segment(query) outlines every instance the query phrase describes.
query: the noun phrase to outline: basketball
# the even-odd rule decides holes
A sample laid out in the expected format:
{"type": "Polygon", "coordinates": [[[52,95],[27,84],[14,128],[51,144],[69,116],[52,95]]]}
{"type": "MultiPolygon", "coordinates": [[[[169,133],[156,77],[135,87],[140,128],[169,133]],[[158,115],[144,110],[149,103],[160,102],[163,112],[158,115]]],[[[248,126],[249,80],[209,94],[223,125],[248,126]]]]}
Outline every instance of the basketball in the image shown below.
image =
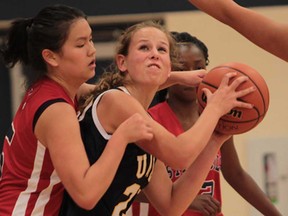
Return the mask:
{"type": "Polygon", "coordinates": [[[247,81],[241,84],[236,90],[245,89],[249,87],[253,86],[257,89],[255,91],[238,99],[244,102],[250,103],[254,105],[253,109],[248,109],[235,107],[228,113],[220,118],[215,130],[220,133],[233,135],[236,134],[240,134],[248,131],[257,126],[263,119],[268,109],[269,103],[269,90],[267,85],[264,79],[256,70],[245,64],[241,63],[237,63],[233,62],[220,65],[210,70],[204,78],[198,87],[197,94],[198,101],[199,105],[199,113],[203,113],[202,112],[206,106],[207,100],[206,96],[202,90],[204,88],[208,88],[212,93],[217,90],[218,86],[219,86],[224,75],[229,72],[237,72],[236,76],[230,79],[230,83],[238,77],[244,75],[250,78],[247,81]]]}

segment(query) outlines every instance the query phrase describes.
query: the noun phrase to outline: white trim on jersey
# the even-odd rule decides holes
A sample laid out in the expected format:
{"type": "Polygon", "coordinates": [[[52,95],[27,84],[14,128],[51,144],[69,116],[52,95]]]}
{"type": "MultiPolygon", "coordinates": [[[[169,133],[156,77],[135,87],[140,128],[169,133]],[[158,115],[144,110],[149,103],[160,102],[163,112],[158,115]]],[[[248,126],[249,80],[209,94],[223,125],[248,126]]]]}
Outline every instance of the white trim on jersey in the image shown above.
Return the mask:
{"type": "MultiPolygon", "coordinates": [[[[139,216],[148,216],[149,208],[149,203],[145,203],[141,202],[138,204],[140,205],[139,208],[140,206],[139,212],[139,216]]],[[[132,206],[131,206],[126,213],[126,216],[133,216],[132,210],[132,206]]]]}
{"type": "Polygon", "coordinates": [[[140,215],[138,216],[148,216],[149,206],[149,204],[147,203],[140,203],[140,215]]]}
{"type": "Polygon", "coordinates": [[[85,108],[82,113],[77,113],[77,115],[78,121],[82,121],[84,118],[87,111],[92,105],[92,102],[94,101],[90,101],[89,103],[85,108]]]}
{"type": "Polygon", "coordinates": [[[37,148],[35,157],[34,164],[30,179],[28,181],[26,190],[21,192],[15,204],[12,215],[13,216],[25,215],[25,212],[27,208],[27,206],[31,193],[35,192],[37,188],[39,181],[42,168],[43,164],[46,147],[44,146],[38,141],[37,144],[37,148]]]}
{"type": "Polygon", "coordinates": [[[50,179],[50,183],[48,187],[41,192],[35,204],[35,206],[33,210],[31,215],[44,215],[44,212],[46,204],[49,202],[51,193],[54,186],[57,184],[61,182],[59,177],[58,176],[56,172],[56,170],[55,169],[51,175],[50,179]]]}
{"type": "Polygon", "coordinates": [[[110,91],[117,90],[115,89],[111,89],[109,90],[108,90],[100,94],[96,99],[93,104],[92,109],[92,115],[93,121],[96,127],[99,131],[102,136],[107,140],[109,140],[110,139],[112,135],[108,134],[103,127],[100,122],[98,118],[98,117],[97,113],[96,108],[102,96],[106,93],[110,91]]]}

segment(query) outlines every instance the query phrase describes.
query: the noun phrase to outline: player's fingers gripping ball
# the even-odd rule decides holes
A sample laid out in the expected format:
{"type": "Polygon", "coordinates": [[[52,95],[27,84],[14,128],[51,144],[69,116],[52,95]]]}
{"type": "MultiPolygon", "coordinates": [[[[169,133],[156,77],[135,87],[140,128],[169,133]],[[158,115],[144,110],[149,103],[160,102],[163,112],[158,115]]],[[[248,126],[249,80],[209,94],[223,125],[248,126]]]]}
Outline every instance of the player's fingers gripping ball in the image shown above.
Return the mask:
{"type": "Polygon", "coordinates": [[[254,69],[247,65],[240,63],[227,63],[218,66],[210,70],[204,78],[200,84],[197,91],[197,95],[199,106],[199,112],[201,113],[205,107],[207,102],[206,94],[201,90],[204,88],[208,88],[212,92],[216,91],[221,82],[224,75],[229,72],[237,72],[236,76],[230,80],[230,83],[238,77],[244,75],[250,78],[249,80],[241,84],[236,90],[240,90],[248,88],[254,86],[256,90],[253,92],[238,99],[244,102],[250,103],[254,105],[253,109],[248,109],[235,107],[228,113],[220,118],[215,130],[221,133],[226,134],[240,134],[248,131],[257,126],[263,119],[268,109],[269,103],[269,90],[267,85],[263,77],[254,69]]]}

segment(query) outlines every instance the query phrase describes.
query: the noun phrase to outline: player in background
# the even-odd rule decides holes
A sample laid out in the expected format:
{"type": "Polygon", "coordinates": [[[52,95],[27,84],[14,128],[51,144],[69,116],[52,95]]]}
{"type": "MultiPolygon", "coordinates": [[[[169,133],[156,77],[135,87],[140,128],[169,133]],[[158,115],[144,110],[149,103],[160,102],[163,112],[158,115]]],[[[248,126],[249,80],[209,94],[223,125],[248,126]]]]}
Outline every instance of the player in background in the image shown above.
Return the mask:
{"type": "Polygon", "coordinates": [[[276,22],[250,9],[242,7],[236,3],[232,0],[219,0],[215,1],[209,0],[190,0],[188,1],[204,12],[208,14],[223,23],[231,27],[255,44],[274,55],[284,60],[284,61],[288,61],[288,42],[287,38],[288,34],[288,24],[276,22]]]}
{"type": "MultiPolygon", "coordinates": [[[[275,216],[281,215],[275,207],[247,172],[241,166],[234,144],[233,136],[223,144],[214,161],[200,191],[183,216],[188,216],[215,215],[220,216],[224,214],[221,211],[222,201],[221,196],[220,171],[228,183],[247,201],[257,209],[264,215],[275,216]]],[[[176,85],[168,88],[167,96],[165,101],[156,105],[148,110],[154,119],[161,124],[168,130],[177,136],[185,131],[195,123],[199,117],[196,92],[195,88],[180,85],[176,85]]],[[[179,49],[180,61],[183,65],[183,70],[205,69],[209,62],[207,46],[200,40],[186,32],[179,33],[172,32],[176,40],[179,49]]],[[[145,215],[154,216],[160,216],[151,204],[141,203],[135,202],[133,205],[133,216],[145,215]]],[[[176,170],[166,166],[169,177],[175,181],[183,174],[184,170],[176,170]]]]}

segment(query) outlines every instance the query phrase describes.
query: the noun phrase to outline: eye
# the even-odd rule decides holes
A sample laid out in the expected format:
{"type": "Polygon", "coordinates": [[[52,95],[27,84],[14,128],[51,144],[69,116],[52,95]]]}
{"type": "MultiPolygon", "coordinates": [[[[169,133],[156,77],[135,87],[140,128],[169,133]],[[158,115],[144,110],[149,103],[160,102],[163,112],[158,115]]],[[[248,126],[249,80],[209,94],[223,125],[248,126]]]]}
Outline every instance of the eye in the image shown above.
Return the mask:
{"type": "Polygon", "coordinates": [[[141,45],[139,48],[139,50],[144,50],[145,51],[149,50],[148,46],[146,45],[141,45]]]}
{"type": "Polygon", "coordinates": [[[157,49],[159,50],[157,51],[165,53],[167,52],[167,48],[165,47],[161,47],[157,49]]]}
{"type": "Polygon", "coordinates": [[[195,68],[194,66],[195,70],[206,69],[206,66],[204,62],[200,61],[196,61],[195,64],[195,68]]]}
{"type": "Polygon", "coordinates": [[[205,69],[204,67],[197,67],[196,70],[205,69]]]}
{"type": "Polygon", "coordinates": [[[195,69],[196,68],[198,70],[202,69],[206,69],[206,66],[204,65],[196,65],[195,69]]]}
{"type": "Polygon", "coordinates": [[[91,43],[94,43],[94,37],[93,36],[95,35],[91,34],[88,39],[89,39],[90,44],[91,43]]]}
{"type": "Polygon", "coordinates": [[[76,47],[81,48],[85,46],[85,44],[80,44],[76,45],[76,47]]]}

